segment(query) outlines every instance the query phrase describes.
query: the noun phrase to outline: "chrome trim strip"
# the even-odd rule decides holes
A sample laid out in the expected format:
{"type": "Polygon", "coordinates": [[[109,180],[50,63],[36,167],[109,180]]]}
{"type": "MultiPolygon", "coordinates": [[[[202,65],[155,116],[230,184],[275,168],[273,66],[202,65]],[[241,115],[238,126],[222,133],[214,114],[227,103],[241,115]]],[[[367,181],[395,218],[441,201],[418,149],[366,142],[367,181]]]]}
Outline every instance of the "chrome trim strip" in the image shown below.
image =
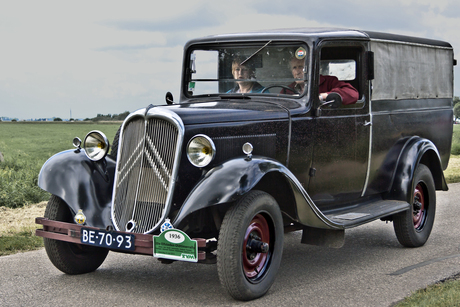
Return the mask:
{"type": "Polygon", "coordinates": [[[372,106],[372,102],[370,98],[369,101],[369,111],[370,119],[368,123],[367,122],[367,127],[368,125],[370,130],[369,133],[369,142],[367,168],[365,180],[361,196],[362,197],[365,195],[369,182],[371,163],[372,152],[373,140],[373,121],[372,106]]]}

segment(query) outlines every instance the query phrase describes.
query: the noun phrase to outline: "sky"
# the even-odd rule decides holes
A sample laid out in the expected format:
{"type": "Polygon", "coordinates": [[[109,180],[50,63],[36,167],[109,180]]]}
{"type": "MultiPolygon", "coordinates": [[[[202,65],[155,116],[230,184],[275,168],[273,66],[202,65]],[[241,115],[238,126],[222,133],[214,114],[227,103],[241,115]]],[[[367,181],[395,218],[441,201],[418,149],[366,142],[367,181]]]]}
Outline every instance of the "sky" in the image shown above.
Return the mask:
{"type": "MultiPolygon", "coordinates": [[[[0,116],[22,119],[59,117],[64,119],[73,118],[90,118],[100,114],[118,114],[127,111],[133,111],[151,104],[164,104],[166,91],[172,92],[175,98],[179,98],[183,46],[190,39],[216,34],[298,27],[334,27],[395,33],[447,41],[453,46],[456,59],[460,60],[460,0],[454,0],[334,0],[324,1],[310,0],[282,2],[278,0],[235,0],[222,2],[217,0],[169,1],[98,1],[0,0],[0,116]]],[[[460,61],[454,72],[455,79],[454,96],[460,96],[460,61]]]]}

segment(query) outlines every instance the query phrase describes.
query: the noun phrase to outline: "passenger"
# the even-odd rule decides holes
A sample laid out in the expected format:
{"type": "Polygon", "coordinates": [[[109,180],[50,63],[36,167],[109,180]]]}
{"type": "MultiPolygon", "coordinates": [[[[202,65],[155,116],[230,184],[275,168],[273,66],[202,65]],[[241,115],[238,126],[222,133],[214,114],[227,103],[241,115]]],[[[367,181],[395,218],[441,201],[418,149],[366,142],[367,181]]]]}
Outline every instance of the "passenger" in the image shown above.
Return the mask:
{"type": "MultiPolygon", "coordinates": [[[[320,93],[320,100],[325,100],[328,94],[333,92],[339,94],[342,98],[344,105],[352,104],[356,103],[359,98],[359,94],[357,90],[349,83],[338,80],[338,78],[334,76],[320,75],[319,91],[320,93]]],[[[291,71],[293,76],[297,80],[289,85],[287,85],[295,91],[291,91],[287,89],[282,89],[281,94],[289,94],[293,95],[296,92],[300,94],[304,91],[305,84],[304,79],[304,60],[302,59],[292,58],[290,64],[291,71]]]]}
{"type": "Polygon", "coordinates": [[[264,88],[262,85],[255,81],[248,81],[255,78],[255,72],[253,68],[248,64],[240,65],[240,63],[244,60],[240,58],[235,58],[232,63],[232,74],[235,80],[245,80],[243,81],[236,81],[237,85],[226,93],[261,93],[264,88]]]}

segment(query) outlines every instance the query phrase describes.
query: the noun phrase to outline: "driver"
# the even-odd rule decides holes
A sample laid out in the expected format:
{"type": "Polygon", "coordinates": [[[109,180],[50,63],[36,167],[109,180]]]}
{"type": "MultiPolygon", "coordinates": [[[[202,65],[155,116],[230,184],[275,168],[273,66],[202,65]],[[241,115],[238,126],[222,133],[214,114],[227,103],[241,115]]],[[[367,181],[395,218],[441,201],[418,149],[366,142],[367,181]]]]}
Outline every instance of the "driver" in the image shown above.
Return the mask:
{"type": "MultiPolygon", "coordinates": [[[[344,105],[352,104],[356,103],[359,98],[359,94],[357,90],[349,83],[338,80],[336,76],[320,75],[319,94],[320,100],[325,100],[328,94],[333,92],[339,94],[342,98],[344,105]]],[[[282,89],[280,93],[283,94],[289,94],[302,93],[305,87],[304,76],[304,60],[293,57],[290,62],[290,67],[293,77],[297,80],[287,86],[293,89],[293,91],[286,89],[282,89]]]]}
{"type": "Polygon", "coordinates": [[[240,65],[244,59],[238,57],[233,60],[232,65],[232,74],[236,82],[236,86],[226,93],[261,93],[264,88],[262,85],[255,81],[251,81],[251,79],[255,79],[255,72],[253,67],[249,64],[240,65]]]}

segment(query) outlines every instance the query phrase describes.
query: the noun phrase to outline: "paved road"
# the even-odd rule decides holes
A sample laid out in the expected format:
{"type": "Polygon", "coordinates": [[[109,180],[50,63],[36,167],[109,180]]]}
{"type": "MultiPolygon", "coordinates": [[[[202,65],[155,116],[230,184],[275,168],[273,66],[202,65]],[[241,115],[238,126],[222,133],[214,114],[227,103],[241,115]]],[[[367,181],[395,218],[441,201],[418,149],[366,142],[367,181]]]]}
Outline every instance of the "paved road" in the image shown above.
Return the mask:
{"type": "Polygon", "coordinates": [[[391,224],[378,221],[347,231],[345,246],[340,249],[333,249],[300,244],[300,231],[286,235],[283,259],[276,281],[266,296],[253,302],[238,302],[229,297],[219,283],[216,266],[176,262],[169,265],[162,264],[152,257],[111,253],[100,269],[93,273],[77,276],[66,276],[52,266],[43,250],[8,256],[0,257],[0,306],[85,306],[231,306],[235,305],[266,306],[389,306],[416,290],[460,272],[460,240],[459,227],[460,207],[457,203],[460,198],[460,184],[452,184],[448,192],[437,192],[438,209],[435,224],[431,237],[424,247],[413,249],[403,248],[397,241],[391,224]]]}

